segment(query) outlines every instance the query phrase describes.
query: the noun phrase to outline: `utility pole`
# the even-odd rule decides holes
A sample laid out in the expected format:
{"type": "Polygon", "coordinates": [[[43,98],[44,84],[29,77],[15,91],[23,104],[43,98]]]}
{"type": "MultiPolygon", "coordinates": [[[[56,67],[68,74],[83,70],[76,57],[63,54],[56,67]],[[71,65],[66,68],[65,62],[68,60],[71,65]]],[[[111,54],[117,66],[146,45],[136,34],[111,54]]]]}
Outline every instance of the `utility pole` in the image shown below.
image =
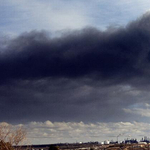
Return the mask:
{"type": "Polygon", "coordinates": [[[118,136],[117,134],[117,141],[119,145],[119,143],[118,138],[120,138],[118,137],[122,135],[123,134],[119,134],[118,136]]]}

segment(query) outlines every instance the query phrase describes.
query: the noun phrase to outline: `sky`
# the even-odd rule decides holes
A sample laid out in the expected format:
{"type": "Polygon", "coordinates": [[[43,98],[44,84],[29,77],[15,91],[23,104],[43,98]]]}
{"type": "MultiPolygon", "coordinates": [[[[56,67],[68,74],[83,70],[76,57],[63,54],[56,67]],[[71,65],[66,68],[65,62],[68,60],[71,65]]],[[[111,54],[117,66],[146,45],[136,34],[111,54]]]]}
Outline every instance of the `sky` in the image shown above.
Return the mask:
{"type": "Polygon", "coordinates": [[[115,140],[118,135],[120,140],[128,137],[138,138],[139,140],[143,136],[148,136],[150,131],[150,69],[150,10],[150,0],[122,0],[118,1],[114,0],[54,0],[56,1],[48,0],[20,0],[0,0],[0,122],[10,124],[17,126],[23,125],[27,130],[27,136],[31,144],[42,144],[66,142],[87,142],[92,141],[115,140]]]}

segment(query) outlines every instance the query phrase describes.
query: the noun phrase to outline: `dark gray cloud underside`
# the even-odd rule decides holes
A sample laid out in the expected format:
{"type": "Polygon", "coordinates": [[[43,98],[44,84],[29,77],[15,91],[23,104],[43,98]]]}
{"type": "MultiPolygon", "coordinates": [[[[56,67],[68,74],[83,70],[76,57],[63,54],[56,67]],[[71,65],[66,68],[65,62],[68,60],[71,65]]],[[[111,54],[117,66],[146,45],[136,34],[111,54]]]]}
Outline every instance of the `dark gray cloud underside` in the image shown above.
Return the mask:
{"type": "Polygon", "coordinates": [[[52,121],[109,121],[129,121],[138,120],[147,121],[147,118],[136,115],[130,115],[124,111],[124,108],[130,108],[141,105],[145,107],[145,103],[150,103],[149,101],[150,53],[150,14],[146,13],[140,18],[130,23],[125,27],[116,28],[112,27],[105,31],[101,31],[95,28],[86,28],[82,30],[68,32],[57,38],[51,38],[46,31],[42,32],[33,31],[28,33],[23,34],[14,39],[8,40],[0,39],[0,121],[25,122],[34,120],[39,121],[51,120],[52,121]]]}
{"type": "Polygon", "coordinates": [[[17,38],[11,41],[5,48],[1,48],[2,52],[0,58],[0,77],[1,81],[4,81],[14,79],[38,79],[48,77],[60,77],[75,78],[87,76],[96,79],[120,78],[124,79],[141,76],[145,76],[149,74],[150,56],[150,51],[149,47],[150,43],[150,31],[149,27],[150,23],[150,14],[145,14],[139,19],[129,24],[124,28],[113,29],[109,29],[103,32],[98,30],[94,28],[88,28],[78,31],[71,32],[64,35],[59,38],[49,38],[45,32],[38,32],[34,31],[29,33],[22,34],[17,38]]]}

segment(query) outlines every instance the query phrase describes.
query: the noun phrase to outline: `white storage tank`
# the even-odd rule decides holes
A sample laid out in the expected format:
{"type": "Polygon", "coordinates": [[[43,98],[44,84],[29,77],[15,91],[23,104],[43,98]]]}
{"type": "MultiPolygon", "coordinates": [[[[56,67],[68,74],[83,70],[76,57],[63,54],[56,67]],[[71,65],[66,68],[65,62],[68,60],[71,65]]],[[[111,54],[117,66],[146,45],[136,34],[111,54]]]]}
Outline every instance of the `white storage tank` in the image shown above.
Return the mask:
{"type": "Polygon", "coordinates": [[[104,141],[104,144],[110,144],[110,142],[111,141],[108,140],[104,141]]]}

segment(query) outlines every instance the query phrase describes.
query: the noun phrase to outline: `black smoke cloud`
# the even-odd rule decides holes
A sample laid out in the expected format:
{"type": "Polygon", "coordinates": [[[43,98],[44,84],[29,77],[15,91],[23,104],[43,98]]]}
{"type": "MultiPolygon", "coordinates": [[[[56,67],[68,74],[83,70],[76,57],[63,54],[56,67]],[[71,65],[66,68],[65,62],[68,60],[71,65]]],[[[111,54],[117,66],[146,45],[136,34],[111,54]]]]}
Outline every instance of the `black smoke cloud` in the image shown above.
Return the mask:
{"type": "Polygon", "coordinates": [[[44,32],[38,32],[34,31],[29,33],[25,33],[21,35],[17,38],[13,40],[3,49],[0,58],[0,77],[1,81],[9,80],[14,79],[39,79],[49,77],[53,77],[57,78],[61,77],[68,78],[72,78],[89,77],[95,79],[100,79],[117,78],[122,80],[145,75],[145,76],[149,75],[150,53],[149,47],[150,41],[150,31],[149,27],[150,23],[150,14],[145,14],[144,16],[137,20],[127,25],[126,27],[117,29],[109,29],[103,32],[98,30],[94,28],[88,28],[78,31],[71,32],[64,35],[58,38],[51,38],[44,32]]]}
{"type": "Polygon", "coordinates": [[[0,121],[9,121],[13,122],[20,121],[46,121],[44,120],[58,121],[129,121],[136,118],[139,119],[137,115],[130,116],[123,111],[123,109],[142,102],[145,103],[149,103],[149,80],[150,73],[149,69],[150,65],[150,14],[146,13],[137,20],[130,23],[125,27],[120,27],[118,28],[112,27],[104,31],[101,31],[95,28],[86,28],[82,30],[67,32],[63,34],[59,37],[51,38],[49,34],[45,31],[38,32],[34,31],[28,33],[24,33],[14,39],[0,40],[0,121]]]}

